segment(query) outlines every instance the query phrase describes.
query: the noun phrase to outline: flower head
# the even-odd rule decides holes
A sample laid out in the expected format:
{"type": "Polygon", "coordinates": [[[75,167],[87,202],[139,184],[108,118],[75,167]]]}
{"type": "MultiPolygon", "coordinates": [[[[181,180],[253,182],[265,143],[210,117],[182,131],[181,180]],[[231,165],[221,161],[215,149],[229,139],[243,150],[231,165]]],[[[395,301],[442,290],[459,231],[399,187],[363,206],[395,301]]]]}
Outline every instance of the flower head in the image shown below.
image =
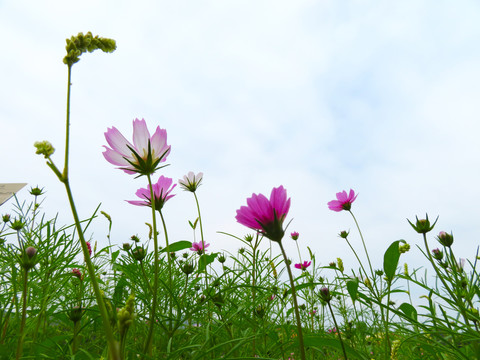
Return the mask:
{"type": "Polygon", "coordinates": [[[111,148],[104,146],[106,150],[103,153],[106,160],[112,164],[120,166],[119,168],[129,174],[133,174],[148,175],[154,173],[159,167],[159,162],[164,162],[170,152],[171,146],[167,145],[167,134],[165,130],[157,126],[155,133],[151,136],[148,130],[145,120],[134,119],[133,124],[133,144],[128,141],[115,127],[108,128],[105,137],[111,148]]]}
{"type": "Polygon", "coordinates": [[[188,174],[183,177],[183,179],[179,179],[179,183],[181,188],[187,191],[193,192],[197,191],[196,190],[200,185],[203,178],[203,172],[199,172],[196,176],[191,170],[188,174]]]}
{"type": "Polygon", "coordinates": [[[287,199],[287,191],[281,186],[277,188],[273,188],[269,200],[263,195],[252,194],[252,197],[247,199],[247,206],[243,206],[237,210],[236,220],[240,223],[250,228],[257,230],[272,241],[280,242],[284,235],[283,222],[289,210],[290,204],[290,198],[287,199]]]}
{"type": "Polygon", "coordinates": [[[205,242],[205,246],[201,241],[199,242],[194,242],[193,241],[192,246],[190,249],[191,251],[195,251],[196,252],[200,255],[205,251],[206,251],[205,249],[211,245],[206,243],[205,242]]]}
{"type": "Polygon", "coordinates": [[[296,239],[297,241],[299,237],[299,233],[297,232],[293,232],[290,234],[292,239],[296,241],[296,239]]]}
{"type": "MultiPolygon", "coordinates": [[[[172,185],[173,180],[164,176],[160,176],[158,182],[152,185],[153,189],[154,199],[155,205],[155,209],[159,211],[162,208],[166,201],[176,195],[169,195],[172,190],[176,187],[176,183],[172,185]]],[[[139,206],[146,206],[151,207],[151,195],[150,188],[149,187],[145,188],[141,188],[137,190],[136,195],[144,201],[132,200],[127,200],[128,203],[139,206]]]]}
{"type": "Polygon", "coordinates": [[[304,261],[303,263],[299,263],[294,265],[296,267],[294,268],[301,269],[303,271],[304,271],[311,265],[311,261],[304,261]]]}
{"type": "Polygon", "coordinates": [[[43,141],[34,143],[34,147],[36,147],[36,154],[43,155],[47,159],[53,154],[55,150],[51,143],[45,140],[43,141]]]}
{"type": "Polygon", "coordinates": [[[337,200],[333,200],[329,202],[328,201],[328,205],[329,209],[335,211],[339,212],[343,210],[347,210],[347,211],[351,209],[351,205],[355,200],[358,195],[359,194],[355,195],[355,193],[351,188],[348,195],[347,196],[347,192],[345,190],[336,194],[337,200]]]}

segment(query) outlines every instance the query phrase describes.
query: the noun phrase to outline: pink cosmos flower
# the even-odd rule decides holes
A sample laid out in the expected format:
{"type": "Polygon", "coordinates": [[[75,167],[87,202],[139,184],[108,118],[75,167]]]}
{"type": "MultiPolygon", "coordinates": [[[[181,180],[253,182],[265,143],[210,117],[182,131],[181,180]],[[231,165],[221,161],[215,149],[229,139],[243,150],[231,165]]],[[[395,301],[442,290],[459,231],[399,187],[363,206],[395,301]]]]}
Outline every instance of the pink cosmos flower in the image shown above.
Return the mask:
{"type": "Polygon", "coordinates": [[[290,198],[287,199],[287,191],[281,186],[277,188],[273,188],[269,200],[263,195],[252,194],[252,197],[247,199],[247,206],[243,206],[237,210],[236,220],[243,225],[256,230],[271,240],[280,242],[284,235],[284,231],[282,226],[285,218],[288,213],[290,205],[290,198]]]}
{"type": "MultiPolygon", "coordinates": [[[[172,187],[173,180],[164,176],[160,176],[158,182],[152,185],[153,189],[155,206],[155,210],[161,210],[166,201],[176,195],[169,195],[172,190],[176,187],[175,183],[172,187]]],[[[151,195],[150,188],[148,187],[146,188],[141,188],[137,190],[136,194],[139,198],[143,199],[142,201],[134,200],[127,200],[128,203],[139,206],[146,206],[151,207],[151,195]]]]}
{"type": "Polygon", "coordinates": [[[145,120],[134,119],[133,124],[133,144],[128,141],[115,127],[108,128],[105,137],[111,148],[104,146],[106,150],[103,153],[106,160],[111,163],[117,166],[128,174],[133,174],[148,175],[154,173],[159,167],[159,162],[164,162],[170,152],[171,146],[167,146],[167,137],[166,130],[157,128],[154,134],[150,136],[145,120]]]}
{"type": "Polygon", "coordinates": [[[304,271],[311,265],[311,261],[304,261],[303,263],[299,263],[294,265],[296,269],[302,269],[300,270],[304,271]]]}
{"type": "Polygon", "coordinates": [[[358,195],[355,195],[354,191],[351,188],[348,196],[346,191],[345,190],[336,194],[337,200],[333,200],[329,202],[328,201],[328,205],[329,209],[334,211],[339,212],[343,210],[350,210],[351,206],[351,205],[355,200],[358,195]]]}
{"type": "Polygon", "coordinates": [[[201,241],[199,242],[193,242],[191,247],[190,250],[193,251],[197,252],[198,254],[202,254],[206,248],[210,246],[209,242],[208,244],[205,244],[205,247],[203,247],[203,243],[201,241]]]}
{"type": "Polygon", "coordinates": [[[299,233],[297,232],[293,232],[291,233],[291,237],[293,240],[297,240],[299,237],[299,233]]]}

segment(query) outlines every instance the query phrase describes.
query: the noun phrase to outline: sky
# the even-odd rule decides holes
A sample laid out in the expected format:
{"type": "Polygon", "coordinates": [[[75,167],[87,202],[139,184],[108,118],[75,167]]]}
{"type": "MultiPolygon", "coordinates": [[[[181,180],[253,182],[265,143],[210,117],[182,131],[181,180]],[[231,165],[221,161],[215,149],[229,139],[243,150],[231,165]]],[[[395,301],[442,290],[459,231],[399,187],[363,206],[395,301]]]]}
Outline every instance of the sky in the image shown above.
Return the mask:
{"type": "MultiPolygon", "coordinates": [[[[428,213],[430,219],[440,218],[430,237],[431,248],[438,246],[434,238],[441,230],[454,232],[456,255],[473,260],[479,243],[476,232],[479,219],[476,204],[480,202],[480,121],[480,4],[476,1],[400,1],[210,1],[54,1],[0,0],[0,37],[3,44],[0,59],[0,148],[2,156],[0,183],[24,183],[45,188],[46,196],[41,209],[64,225],[73,223],[64,188],[33,147],[34,141],[49,140],[57,150],[52,158],[59,167],[63,165],[67,68],[62,62],[65,52],[65,39],[82,31],[117,40],[117,50],[111,54],[97,52],[83,55],[72,71],[70,181],[80,216],[87,219],[98,205],[113,218],[111,242],[120,246],[136,233],[145,242],[148,232],[145,222],[151,222],[149,208],[132,206],[124,200],[135,200],[135,190],[146,185],[146,178],[134,179],[103,159],[104,132],[113,125],[131,139],[133,118],[144,118],[152,132],[158,126],[167,130],[171,153],[168,166],[157,173],[177,180],[190,171],[205,173],[203,183],[198,192],[206,240],[211,244],[209,250],[236,253],[242,243],[217,232],[222,231],[242,237],[251,232],[235,221],[236,210],[254,193],[269,195],[272,188],[283,184],[291,198],[288,233],[298,231],[302,260],[308,259],[307,245],[316,255],[317,265],[325,265],[341,256],[347,269],[358,269],[358,263],[339,232],[350,229],[350,241],[365,260],[356,226],[348,212],[331,212],[326,205],[339,191],[353,189],[360,195],[351,207],[360,225],[375,268],[382,268],[383,253],[394,240],[405,239],[413,248],[400,259],[412,268],[427,265],[418,247],[423,241],[407,222],[428,213]]],[[[193,195],[177,188],[163,210],[171,241],[194,240],[188,221],[197,218],[193,195]]],[[[108,221],[100,215],[86,236],[106,246],[108,221]]],[[[286,236],[283,243],[294,262],[299,261],[295,243],[286,236]]],[[[18,193],[19,200],[31,200],[27,187],[18,193]]],[[[12,199],[0,208],[1,215],[10,211],[12,199]]]]}

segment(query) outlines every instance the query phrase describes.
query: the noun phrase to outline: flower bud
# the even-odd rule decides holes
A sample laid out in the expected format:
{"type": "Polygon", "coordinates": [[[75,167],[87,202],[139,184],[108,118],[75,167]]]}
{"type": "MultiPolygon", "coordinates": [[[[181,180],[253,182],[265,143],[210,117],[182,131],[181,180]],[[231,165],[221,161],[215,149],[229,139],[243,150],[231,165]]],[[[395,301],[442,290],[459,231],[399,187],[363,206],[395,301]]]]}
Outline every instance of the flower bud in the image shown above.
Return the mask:
{"type": "Polygon", "coordinates": [[[72,275],[76,277],[80,280],[84,279],[83,278],[83,276],[80,270],[76,268],[72,269],[72,275]]]}
{"type": "Polygon", "coordinates": [[[438,234],[437,239],[440,243],[441,244],[446,247],[451,247],[451,244],[452,246],[454,240],[453,235],[454,234],[449,234],[443,231],[442,231],[438,234]]]}
{"type": "Polygon", "coordinates": [[[347,238],[349,234],[349,232],[345,231],[341,231],[339,235],[341,238],[347,239],[347,238]]]}
{"type": "Polygon", "coordinates": [[[224,254],[222,254],[218,256],[218,261],[222,264],[226,262],[226,258],[224,254]]]}
{"type": "Polygon", "coordinates": [[[123,243],[123,250],[128,251],[131,249],[131,244],[129,243],[123,243]]]}
{"type": "Polygon", "coordinates": [[[419,220],[417,216],[416,219],[416,223],[415,225],[407,219],[407,220],[414,229],[414,230],[418,232],[418,233],[425,234],[433,229],[435,225],[438,220],[438,216],[437,218],[433,224],[431,225],[427,215],[426,214],[426,219],[421,219],[419,220]]]}
{"type": "Polygon", "coordinates": [[[321,287],[319,294],[321,299],[327,303],[329,303],[331,301],[332,297],[328,288],[327,287],[323,287],[322,289],[321,287]]]}
{"type": "Polygon", "coordinates": [[[145,249],[142,247],[136,247],[131,253],[132,257],[136,260],[141,262],[145,257],[146,256],[145,249]]]}
{"type": "Polygon", "coordinates": [[[23,252],[23,253],[20,258],[20,264],[23,268],[27,270],[27,271],[33,268],[37,263],[37,251],[35,247],[29,246],[23,252]]]}
{"type": "Polygon", "coordinates": [[[15,221],[11,222],[10,226],[12,230],[19,231],[25,226],[25,222],[24,224],[21,220],[13,220],[15,221]]]}
{"type": "Polygon", "coordinates": [[[299,237],[299,233],[297,232],[292,232],[291,234],[291,238],[296,241],[296,239],[297,241],[299,237]]]}
{"type": "Polygon", "coordinates": [[[29,192],[30,192],[31,195],[36,196],[40,196],[44,194],[43,191],[43,187],[41,190],[38,186],[34,188],[31,188],[29,192]]]}
{"type": "Polygon", "coordinates": [[[84,313],[81,307],[77,306],[76,306],[72,308],[69,313],[68,316],[72,322],[76,323],[76,322],[80,321],[84,313]]]}
{"type": "Polygon", "coordinates": [[[193,273],[194,269],[194,265],[191,263],[185,263],[182,268],[182,271],[187,275],[188,275],[192,273],[193,273]]]}
{"type": "Polygon", "coordinates": [[[437,248],[435,249],[433,249],[432,252],[433,258],[439,261],[441,261],[443,258],[443,251],[442,251],[437,248]]]}
{"type": "Polygon", "coordinates": [[[140,240],[138,236],[136,235],[132,235],[131,238],[131,240],[136,241],[134,242],[139,242],[140,240]]]}
{"type": "Polygon", "coordinates": [[[10,215],[8,214],[6,214],[2,216],[2,219],[4,223],[8,223],[10,220],[10,215]]]}

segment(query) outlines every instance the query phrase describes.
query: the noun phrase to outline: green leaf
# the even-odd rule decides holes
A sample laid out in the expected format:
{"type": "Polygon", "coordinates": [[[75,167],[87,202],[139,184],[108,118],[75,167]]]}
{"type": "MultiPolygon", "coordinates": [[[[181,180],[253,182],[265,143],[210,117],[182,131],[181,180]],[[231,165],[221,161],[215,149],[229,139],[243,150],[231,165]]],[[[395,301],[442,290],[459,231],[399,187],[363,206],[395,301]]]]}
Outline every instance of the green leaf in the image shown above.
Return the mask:
{"type": "Polygon", "coordinates": [[[111,254],[112,258],[112,263],[116,261],[117,257],[119,256],[120,250],[118,250],[116,251],[111,254]]]}
{"type": "Polygon", "coordinates": [[[407,303],[403,303],[397,308],[406,315],[409,319],[413,319],[416,323],[417,321],[417,310],[411,304],[407,303]]]}
{"type": "Polygon", "coordinates": [[[206,254],[201,255],[198,261],[198,268],[197,272],[199,273],[205,271],[207,265],[213,262],[217,256],[218,255],[217,253],[213,253],[213,254],[206,255],[206,254]]]}
{"type": "MultiPolygon", "coordinates": [[[[184,240],[182,240],[171,244],[169,244],[168,248],[169,252],[174,252],[184,250],[184,249],[192,247],[192,243],[188,241],[184,240]]],[[[167,246],[160,251],[161,253],[166,252],[167,252],[167,246]]]]}
{"type": "Polygon", "coordinates": [[[352,299],[352,301],[356,301],[358,298],[358,292],[359,282],[358,278],[353,279],[355,280],[351,280],[347,281],[347,290],[350,295],[352,299]]]}
{"type": "Polygon", "coordinates": [[[384,265],[383,263],[384,272],[389,282],[391,282],[395,275],[399,260],[400,256],[399,245],[401,243],[406,243],[405,240],[397,240],[392,243],[386,251],[384,255],[384,265]]]}

